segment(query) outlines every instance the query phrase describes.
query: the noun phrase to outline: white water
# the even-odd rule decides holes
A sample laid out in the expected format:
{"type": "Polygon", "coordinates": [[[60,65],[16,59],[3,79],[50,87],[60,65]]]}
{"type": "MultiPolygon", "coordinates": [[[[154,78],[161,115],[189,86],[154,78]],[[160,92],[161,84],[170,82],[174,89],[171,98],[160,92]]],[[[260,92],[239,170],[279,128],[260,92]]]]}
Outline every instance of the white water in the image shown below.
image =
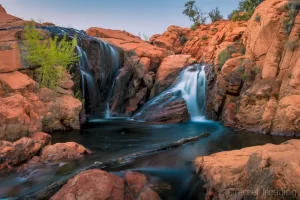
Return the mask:
{"type": "Polygon", "coordinates": [[[198,121],[205,118],[204,117],[205,102],[206,94],[206,83],[205,66],[195,66],[191,66],[181,72],[179,81],[175,86],[175,87],[171,89],[173,92],[177,91],[181,91],[182,96],[186,101],[186,102],[191,118],[192,121],[198,121]]]}
{"type": "MultiPolygon", "coordinates": [[[[190,116],[192,121],[200,122],[206,121],[204,114],[205,109],[206,89],[206,81],[205,66],[195,65],[188,67],[181,72],[180,78],[176,84],[171,88],[165,91],[158,96],[148,102],[133,118],[138,118],[142,113],[142,112],[146,110],[148,106],[152,105],[158,102],[161,98],[167,94],[171,93],[175,94],[180,92],[182,97],[185,99],[190,116]]],[[[162,107],[170,101],[174,100],[172,98],[166,102],[165,102],[159,106],[162,107]]]]}
{"type": "Polygon", "coordinates": [[[118,51],[117,51],[110,45],[104,41],[100,40],[98,40],[101,49],[101,53],[100,58],[103,59],[100,67],[101,73],[101,87],[103,88],[108,87],[108,92],[106,102],[105,119],[110,118],[111,118],[111,114],[109,106],[110,102],[113,92],[115,81],[116,78],[119,72],[120,66],[120,56],[118,51]],[[112,72],[110,77],[109,75],[105,81],[105,76],[106,71],[102,69],[112,69],[112,72]]]}
{"type": "MultiPolygon", "coordinates": [[[[93,95],[93,90],[95,87],[95,85],[93,77],[90,72],[89,63],[87,56],[85,52],[81,47],[77,46],[77,49],[79,57],[79,65],[82,81],[81,79],[82,85],[82,97],[86,97],[87,93],[89,95],[89,99],[91,100],[95,99],[91,96],[93,95]],[[91,91],[86,91],[86,87],[89,90],[91,91]],[[87,85],[87,87],[84,86],[87,85]]],[[[85,100],[84,102],[84,107],[85,105],[85,100]]]]}

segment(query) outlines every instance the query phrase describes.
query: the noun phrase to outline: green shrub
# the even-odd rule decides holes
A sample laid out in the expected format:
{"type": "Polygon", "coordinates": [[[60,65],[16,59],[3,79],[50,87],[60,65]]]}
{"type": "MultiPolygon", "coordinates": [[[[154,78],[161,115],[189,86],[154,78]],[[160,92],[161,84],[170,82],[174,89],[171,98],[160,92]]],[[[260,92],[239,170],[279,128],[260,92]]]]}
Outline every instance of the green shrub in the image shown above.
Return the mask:
{"type": "Polygon", "coordinates": [[[200,38],[204,41],[207,41],[208,40],[208,36],[206,35],[204,35],[200,38]]]}
{"type": "Polygon", "coordinates": [[[261,18],[258,14],[256,15],[254,20],[257,22],[260,22],[261,18]]]}
{"type": "Polygon", "coordinates": [[[190,20],[194,22],[193,26],[191,27],[193,31],[194,30],[201,24],[205,24],[205,23],[207,19],[206,13],[202,12],[202,10],[198,8],[195,4],[195,1],[189,1],[184,4],[185,10],[183,12],[184,15],[188,16],[190,20]]]}
{"type": "Polygon", "coordinates": [[[244,45],[242,43],[239,48],[239,52],[241,55],[245,55],[246,51],[246,49],[244,45]]]}
{"type": "Polygon", "coordinates": [[[68,66],[74,63],[78,62],[78,57],[76,51],[77,40],[76,36],[72,41],[68,41],[65,35],[59,42],[57,35],[53,38],[45,39],[42,33],[36,28],[34,22],[25,27],[25,32],[24,36],[25,40],[23,44],[23,49],[25,53],[24,57],[30,66],[34,67],[38,67],[36,70],[37,78],[41,85],[49,88],[54,89],[58,86],[64,75],[66,71],[68,66]]]}
{"type": "Polygon", "coordinates": [[[245,72],[245,67],[243,66],[239,66],[238,68],[238,72],[243,73],[245,72]]]}
{"type": "Polygon", "coordinates": [[[248,77],[246,73],[245,73],[243,74],[242,74],[241,78],[244,80],[246,80],[248,77]]]}
{"type": "Polygon", "coordinates": [[[230,54],[230,55],[237,52],[236,47],[235,45],[229,45],[228,47],[227,45],[227,50],[230,54]]]}
{"type": "Polygon", "coordinates": [[[245,12],[243,12],[236,10],[235,10],[230,14],[229,18],[230,17],[229,19],[232,21],[248,21],[251,17],[253,15],[245,12]]]}
{"type": "Polygon", "coordinates": [[[300,9],[300,0],[290,0],[290,2],[284,7],[285,11],[287,11],[287,19],[286,17],[283,21],[283,23],[285,30],[286,34],[289,35],[291,32],[294,25],[296,16],[297,16],[300,9]]]}
{"type": "Polygon", "coordinates": [[[218,58],[219,66],[219,68],[222,68],[225,63],[231,56],[230,52],[228,50],[224,50],[219,54],[218,58]]]}
{"type": "Polygon", "coordinates": [[[238,9],[233,11],[227,18],[233,21],[246,21],[250,19],[254,12],[256,7],[264,1],[262,0],[244,0],[240,2],[239,1],[239,5],[238,9]]]}
{"type": "Polygon", "coordinates": [[[185,37],[187,36],[181,35],[179,38],[181,45],[183,45],[189,40],[185,37]]]}
{"type": "Polygon", "coordinates": [[[220,20],[224,18],[223,17],[220,12],[219,8],[218,7],[216,8],[210,12],[208,14],[212,22],[215,22],[220,20]]]}

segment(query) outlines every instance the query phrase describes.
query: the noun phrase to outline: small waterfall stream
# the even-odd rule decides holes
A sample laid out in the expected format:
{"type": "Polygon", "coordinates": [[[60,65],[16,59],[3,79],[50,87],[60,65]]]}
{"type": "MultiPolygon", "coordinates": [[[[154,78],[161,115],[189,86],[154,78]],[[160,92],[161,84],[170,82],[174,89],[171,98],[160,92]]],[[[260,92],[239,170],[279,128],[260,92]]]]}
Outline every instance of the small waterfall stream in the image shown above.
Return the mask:
{"type": "Polygon", "coordinates": [[[144,112],[147,112],[147,109],[151,108],[151,105],[156,104],[162,100],[162,99],[168,95],[172,95],[172,97],[160,104],[159,108],[162,108],[166,104],[178,98],[178,94],[185,99],[190,116],[192,121],[202,121],[205,119],[204,112],[205,108],[206,92],[206,81],[205,66],[193,65],[188,67],[182,71],[179,78],[173,87],[165,91],[153,99],[146,103],[142,109],[138,113],[137,112],[133,118],[138,119],[142,116],[144,112]]]}
{"type": "Polygon", "coordinates": [[[109,118],[111,117],[110,106],[109,106],[114,87],[116,77],[118,75],[121,63],[120,62],[120,57],[119,52],[115,50],[112,46],[105,42],[101,40],[98,40],[99,45],[101,50],[100,53],[100,60],[101,58],[100,66],[100,70],[103,69],[108,69],[106,70],[100,71],[101,75],[101,79],[100,88],[104,89],[104,91],[106,91],[105,97],[106,95],[105,104],[106,104],[104,116],[105,118],[109,118]]]}
{"type": "Polygon", "coordinates": [[[191,66],[186,69],[181,73],[179,82],[174,87],[170,89],[172,92],[181,91],[181,95],[186,101],[187,106],[192,120],[195,121],[205,118],[204,117],[205,100],[206,96],[206,83],[205,66],[201,66],[197,65],[198,66],[191,66]]]}

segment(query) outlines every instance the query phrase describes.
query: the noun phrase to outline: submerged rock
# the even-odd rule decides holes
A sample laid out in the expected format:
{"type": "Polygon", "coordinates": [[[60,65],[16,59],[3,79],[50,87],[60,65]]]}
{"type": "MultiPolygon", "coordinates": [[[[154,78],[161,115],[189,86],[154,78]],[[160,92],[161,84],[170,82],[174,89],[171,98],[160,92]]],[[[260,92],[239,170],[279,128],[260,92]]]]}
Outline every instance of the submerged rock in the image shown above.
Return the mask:
{"type": "Polygon", "coordinates": [[[125,180],[113,174],[97,169],[93,169],[82,172],[73,178],[68,181],[50,200],[59,200],[63,199],[76,200],[92,199],[99,200],[107,199],[116,200],[135,200],[139,199],[146,200],[159,200],[160,198],[157,193],[147,186],[147,178],[142,174],[134,172],[127,172],[125,176],[125,180]]]}
{"type": "Polygon", "coordinates": [[[206,182],[205,186],[207,190],[206,199],[257,199],[268,200],[291,199],[299,199],[300,183],[300,140],[291,140],[279,145],[267,144],[263,146],[256,146],[233,151],[223,152],[217,153],[210,156],[199,157],[194,161],[196,170],[202,179],[206,182]]]}

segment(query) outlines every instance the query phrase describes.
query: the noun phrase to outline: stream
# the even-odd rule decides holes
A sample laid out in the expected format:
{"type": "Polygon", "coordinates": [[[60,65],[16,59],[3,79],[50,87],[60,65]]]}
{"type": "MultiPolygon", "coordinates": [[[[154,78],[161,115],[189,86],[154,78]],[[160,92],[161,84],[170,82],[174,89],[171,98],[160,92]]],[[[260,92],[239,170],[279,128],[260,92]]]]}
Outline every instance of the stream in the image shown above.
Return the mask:
{"type": "Polygon", "coordinates": [[[46,165],[36,169],[35,171],[26,176],[22,176],[15,172],[7,173],[0,175],[0,198],[18,197],[22,200],[24,196],[31,195],[41,190],[51,184],[85,168],[90,167],[95,161],[102,162],[108,161],[131,155],[124,161],[110,166],[104,169],[117,174],[121,174],[127,170],[131,170],[143,173],[149,178],[150,182],[159,194],[162,199],[183,199],[187,200],[191,199],[203,199],[205,194],[203,184],[196,174],[193,168],[193,161],[196,156],[200,156],[209,155],[216,152],[238,149],[249,146],[262,145],[268,143],[279,144],[291,138],[257,134],[248,132],[236,132],[229,129],[216,122],[206,120],[177,124],[150,124],[138,122],[128,119],[116,118],[114,119],[104,119],[94,120],[82,128],[82,130],[65,133],[58,133],[52,134],[52,143],[65,142],[73,141],[79,143],[93,151],[93,153],[81,160],[67,163],[60,163],[60,165],[46,165]],[[210,136],[203,138],[197,140],[175,148],[165,149],[159,148],[186,138],[197,136],[204,132],[209,132],[210,136]],[[137,154],[140,152],[151,152],[144,154],[137,154]],[[158,151],[152,151],[157,149],[162,149],[158,151]]]}

